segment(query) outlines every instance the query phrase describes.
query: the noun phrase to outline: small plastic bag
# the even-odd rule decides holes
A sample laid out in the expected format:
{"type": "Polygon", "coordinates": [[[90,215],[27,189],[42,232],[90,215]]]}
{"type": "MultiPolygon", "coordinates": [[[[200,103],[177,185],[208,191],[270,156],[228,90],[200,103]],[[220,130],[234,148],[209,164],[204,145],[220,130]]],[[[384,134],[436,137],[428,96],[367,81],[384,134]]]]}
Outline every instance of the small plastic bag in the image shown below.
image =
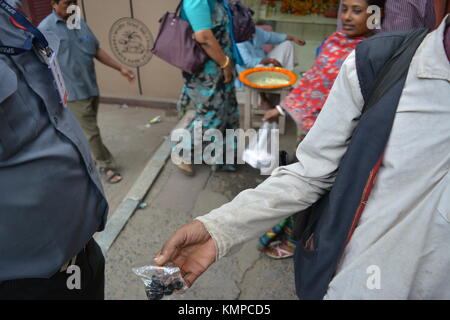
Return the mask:
{"type": "Polygon", "coordinates": [[[255,169],[261,169],[261,173],[265,175],[270,175],[273,170],[278,167],[279,161],[279,145],[277,140],[278,136],[278,125],[274,122],[270,123],[265,121],[258,132],[257,141],[251,141],[249,147],[243,152],[243,160],[255,169]],[[274,138],[272,131],[276,129],[276,135],[274,138]]]}
{"type": "Polygon", "coordinates": [[[170,263],[163,267],[155,266],[146,266],[132,269],[135,274],[141,278],[144,283],[148,300],[160,300],[167,297],[172,296],[172,294],[182,295],[188,288],[184,280],[181,275],[180,269],[173,264],[170,263]]]}

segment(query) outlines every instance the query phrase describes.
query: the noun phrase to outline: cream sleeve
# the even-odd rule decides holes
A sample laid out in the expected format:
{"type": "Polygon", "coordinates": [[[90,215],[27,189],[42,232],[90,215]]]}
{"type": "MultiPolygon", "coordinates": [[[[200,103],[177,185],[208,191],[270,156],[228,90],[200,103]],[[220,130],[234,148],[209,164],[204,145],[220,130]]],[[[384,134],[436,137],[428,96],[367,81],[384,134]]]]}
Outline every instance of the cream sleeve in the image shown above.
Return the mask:
{"type": "Polygon", "coordinates": [[[355,55],[353,51],[344,63],[327,100],[315,124],[297,150],[298,163],[276,169],[270,177],[256,188],[243,191],[235,199],[219,208],[212,211],[209,214],[196,218],[203,223],[215,242],[218,249],[218,259],[226,255],[250,239],[258,237],[285,218],[305,209],[316,202],[333,184],[340,161],[346,151],[353,132],[359,120],[364,102],[360,89],[355,63],[355,55]]]}

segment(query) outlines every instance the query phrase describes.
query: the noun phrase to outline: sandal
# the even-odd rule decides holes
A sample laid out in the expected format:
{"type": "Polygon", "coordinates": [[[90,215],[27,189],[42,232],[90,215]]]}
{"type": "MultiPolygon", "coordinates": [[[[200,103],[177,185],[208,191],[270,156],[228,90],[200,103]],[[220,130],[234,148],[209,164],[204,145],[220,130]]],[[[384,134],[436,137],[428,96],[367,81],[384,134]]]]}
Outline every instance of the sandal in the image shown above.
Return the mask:
{"type": "Polygon", "coordinates": [[[294,253],[292,249],[280,242],[274,242],[276,243],[272,243],[267,247],[263,248],[262,250],[269,258],[277,260],[287,259],[293,257],[294,253]]]}
{"type": "Polygon", "coordinates": [[[107,168],[103,167],[99,169],[100,173],[105,177],[106,181],[110,184],[116,184],[122,181],[123,179],[123,178],[120,173],[117,172],[110,168],[107,168]],[[115,178],[120,178],[118,179],[115,178]]]}

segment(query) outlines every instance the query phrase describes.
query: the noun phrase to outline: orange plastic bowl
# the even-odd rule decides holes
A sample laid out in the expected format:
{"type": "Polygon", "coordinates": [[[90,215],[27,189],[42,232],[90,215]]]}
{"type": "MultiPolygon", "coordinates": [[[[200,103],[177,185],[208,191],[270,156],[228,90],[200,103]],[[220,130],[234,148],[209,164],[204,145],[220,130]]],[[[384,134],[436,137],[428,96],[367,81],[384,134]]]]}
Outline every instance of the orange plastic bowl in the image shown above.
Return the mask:
{"type": "Polygon", "coordinates": [[[246,85],[250,87],[261,89],[278,89],[292,86],[297,82],[297,77],[295,73],[286,69],[277,67],[258,67],[245,70],[239,76],[240,81],[246,85]]]}

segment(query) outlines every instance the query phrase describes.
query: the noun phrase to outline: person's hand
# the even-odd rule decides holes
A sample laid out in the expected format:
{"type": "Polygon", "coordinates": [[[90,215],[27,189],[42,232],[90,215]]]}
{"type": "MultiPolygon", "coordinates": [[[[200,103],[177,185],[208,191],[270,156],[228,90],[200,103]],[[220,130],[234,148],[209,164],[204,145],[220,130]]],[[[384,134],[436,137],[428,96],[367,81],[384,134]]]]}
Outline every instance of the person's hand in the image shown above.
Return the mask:
{"type": "Polygon", "coordinates": [[[262,59],[260,63],[263,65],[267,65],[271,64],[275,66],[276,67],[282,67],[282,64],[277,60],[273,58],[266,58],[262,59]]]}
{"type": "Polygon", "coordinates": [[[289,36],[287,39],[287,40],[292,41],[298,45],[300,46],[304,46],[306,44],[305,40],[302,39],[297,37],[289,36]]]}
{"type": "Polygon", "coordinates": [[[162,266],[171,261],[180,268],[181,274],[189,287],[195,282],[197,278],[201,275],[215,262],[217,251],[214,241],[205,227],[200,221],[195,220],[190,223],[178,229],[164,245],[162,249],[155,258],[155,262],[158,266],[162,266]]]}
{"type": "Polygon", "coordinates": [[[278,108],[273,108],[269,110],[264,114],[263,121],[267,121],[279,119],[277,118],[280,116],[280,112],[276,109],[278,108]]]}
{"type": "Polygon", "coordinates": [[[121,75],[127,78],[130,83],[134,83],[136,77],[134,72],[131,70],[124,67],[123,66],[120,70],[121,75]]]}
{"type": "Polygon", "coordinates": [[[233,79],[233,73],[234,71],[232,66],[231,63],[227,66],[227,67],[223,69],[223,73],[225,80],[224,82],[227,83],[231,82],[233,79]]]}

